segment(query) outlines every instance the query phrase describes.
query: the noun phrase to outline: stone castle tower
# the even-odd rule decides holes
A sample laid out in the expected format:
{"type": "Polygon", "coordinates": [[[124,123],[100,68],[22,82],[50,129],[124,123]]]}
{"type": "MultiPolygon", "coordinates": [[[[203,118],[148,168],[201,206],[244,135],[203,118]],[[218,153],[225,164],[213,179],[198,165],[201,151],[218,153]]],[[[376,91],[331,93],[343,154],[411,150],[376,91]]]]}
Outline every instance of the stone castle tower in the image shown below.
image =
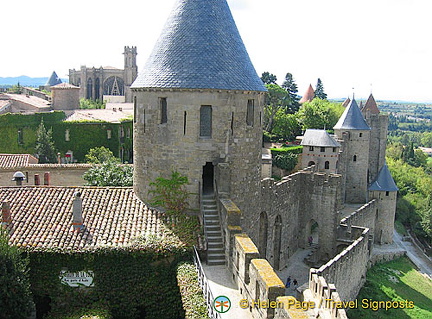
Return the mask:
{"type": "Polygon", "coordinates": [[[339,139],[342,146],[340,157],[340,164],[339,173],[344,176],[343,188],[344,198],[344,202],[351,203],[365,203],[367,199],[367,190],[368,184],[367,180],[369,163],[369,157],[370,133],[371,129],[365,120],[354,98],[347,107],[338,122],[334,127],[335,134],[339,139]]]}
{"type": "Polygon", "coordinates": [[[252,200],[260,193],[262,129],[262,107],[266,90],[251,62],[236,26],[226,0],[178,0],[152,53],[143,69],[132,86],[135,113],[134,136],[134,184],[136,195],[145,202],[149,199],[149,184],[159,176],[168,177],[174,169],[189,178],[189,191],[194,194],[191,204],[192,208],[199,208],[199,192],[212,192],[216,186],[219,192],[227,192],[240,208],[245,211],[257,209],[252,200]]]}

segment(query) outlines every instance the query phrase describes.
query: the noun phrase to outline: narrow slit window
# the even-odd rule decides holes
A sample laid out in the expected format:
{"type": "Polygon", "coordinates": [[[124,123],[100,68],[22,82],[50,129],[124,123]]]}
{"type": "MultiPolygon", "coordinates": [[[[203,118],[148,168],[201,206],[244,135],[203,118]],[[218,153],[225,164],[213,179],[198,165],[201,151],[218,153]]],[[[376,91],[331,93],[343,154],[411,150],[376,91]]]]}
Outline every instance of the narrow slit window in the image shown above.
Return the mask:
{"type": "Polygon", "coordinates": [[[167,99],[165,98],[161,98],[159,99],[161,114],[161,119],[160,123],[162,124],[167,123],[167,99]]]}
{"type": "Polygon", "coordinates": [[[232,112],[231,115],[231,134],[234,135],[234,112],[232,112]]]}
{"type": "Polygon", "coordinates": [[[137,121],[137,98],[135,95],[133,99],[134,115],[134,123],[138,122],[137,121]]]}
{"type": "Polygon", "coordinates": [[[188,112],[184,111],[184,124],[183,131],[184,135],[186,135],[187,125],[187,113],[188,112]]]}
{"type": "Polygon", "coordinates": [[[211,137],[212,135],[212,107],[208,105],[202,105],[200,111],[200,137],[211,137]]]}
{"type": "Polygon", "coordinates": [[[247,109],[246,122],[248,126],[253,126],[254,124],[254,101],[253,99],[249,99],[247,105],[247,109]]]}
{"type": "Polygon", "coordinates": [[[357,155],[354,155],[353,157],[353,161],[356,162],[357,160],[357,155]]]}

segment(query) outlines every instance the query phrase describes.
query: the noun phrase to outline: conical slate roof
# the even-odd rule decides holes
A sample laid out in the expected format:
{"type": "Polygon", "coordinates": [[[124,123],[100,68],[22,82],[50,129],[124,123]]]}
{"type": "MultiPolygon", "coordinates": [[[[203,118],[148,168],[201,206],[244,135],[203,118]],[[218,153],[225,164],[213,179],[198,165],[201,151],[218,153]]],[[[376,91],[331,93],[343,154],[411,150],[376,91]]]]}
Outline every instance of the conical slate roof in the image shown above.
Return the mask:
{"type": "Polygon", "coordinates": [[[310,84],[307,90],[299,102],[301,104],[306,103],[304,102],[309,102],[313,100],[315,96],[315,92],[311,84],[310,84]]]}
{"type": "Polygon", "coordinates": [[[54,86],[62,83],[61,79],[59,78],[55,71],[53,71],[53,72],[48,80],[45,85],[46,86],[54,86]]]}
{"type": "Polygon", "coordinates": [[[359,130],[370,130],[370,128],[366,122],[359,108],[354,98],[346,108],[336,125],[335,124],[334,129],[338,129],[359,130]]]}
{"type": "Polygon", "coordinates": [[[385,163],[383,167],[381,169],[376,180],[370,185],[369,190],[372,191],[397,191],[399,190],[395,183],[393,179],[386,163],[385,163]]]}
{"type": "Polygon", "coordinates": [[[267,91],[252,64],[232,16],[226,0],[177,0],[173,10],[147,62],[131,87],[136,88],[177,88],[210,89],[244,90],[253,91],[267,91]]]}
{"type": "Polygon", "coordinates": [[[366,111],[370,111],[370,113],[375,114],[379,114],[380,112],[378,108],[375,100],[372,94],[370,94],[370,95],[364,107],[363,109],[362,107],[362,113],[365,113],[366,111]]]}

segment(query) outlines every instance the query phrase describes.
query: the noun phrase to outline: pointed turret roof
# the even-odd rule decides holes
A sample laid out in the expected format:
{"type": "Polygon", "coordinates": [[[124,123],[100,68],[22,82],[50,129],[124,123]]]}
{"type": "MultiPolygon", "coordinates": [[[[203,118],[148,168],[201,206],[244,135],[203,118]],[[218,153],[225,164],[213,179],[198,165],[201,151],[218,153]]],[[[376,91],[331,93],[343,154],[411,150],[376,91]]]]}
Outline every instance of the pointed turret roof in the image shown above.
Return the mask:
{"type": "Polygon", "coordinates": [[[386,163],[385,163],[381,169],[375,181],[370,185],[369,190],[372,191],[397,191],[399,190],[395,183],[393,179],[386,163]]]}
{"type": "Polygon", "coordinates": [[[355,99],[353,98],[349,105],[348,105],[337,123],[334,127],[334,129],[338,129],[359,130],[370,130],[370,128],[366,122],[355,99]]]}
{"type": "Polygon", "coordinates": [[[372,114],[379,114],[380,112],[378,108],[375,100],[372,94],[371,93],[365,105],[362,109],[362,113],[364,113],[367,111],[368,111],[372,114]]]}
{"type": "Polygon", "coordinates": [[[304,102],[309,102],[313,100],[315,96],[315,92],[311,84],[310,84],[307,90],[299,102],[301,104],[306,103],[304,102]]]}
{"type": "Polygon", "coordinates": [[[260,78],[255,71],[237,28],[226,0],[177,0],[173,10],[167,21],[163,31],[143,69],[131,87],[140,88],[177,88],[245,90],[252,91],[267,91],[260,78]]]}
{"type": "Polygon", "coordinates": [[[50,77],[46,83],[45,86],[54,86],[62,83],[61,79],[59,78],[55,71],[53,71],[50,77]]]}
{"type": "Polygon", "coordinates": [[[342,104],[342,106],[346,108],[349,104],[351,101],[352,100],[348,97],[342,104]]]}

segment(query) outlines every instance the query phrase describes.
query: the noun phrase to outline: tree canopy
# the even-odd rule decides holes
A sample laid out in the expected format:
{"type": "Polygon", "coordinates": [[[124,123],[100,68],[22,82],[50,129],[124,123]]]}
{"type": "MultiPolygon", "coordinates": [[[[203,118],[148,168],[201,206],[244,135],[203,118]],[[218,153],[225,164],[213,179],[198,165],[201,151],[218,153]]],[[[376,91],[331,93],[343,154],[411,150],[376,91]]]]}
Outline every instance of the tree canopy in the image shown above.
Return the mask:
{"type": "Polygon", "coordinates": [[[316,87],[315,92],[315,97],[320,99],[325,100],[327,99],[327,95],[324,91],[324,87],[320,78],[318,78],[316,87]]]}
{"type": "Polygon", "coordinates": [[[344,107],[339,103],[333,103],[326,100],[315,98],[311,102],[307,102],[303,104],[298,113],[298,119],[301,124],[303,129],[332,129],[335,125],[344,111],[344,107]]]}
{"type": "Polygon", "coordinates": [[[276,84],[277,79],[276,75],[272,74],[268,72],[263,72],[261,78],[264,84],[276,84]]]}

